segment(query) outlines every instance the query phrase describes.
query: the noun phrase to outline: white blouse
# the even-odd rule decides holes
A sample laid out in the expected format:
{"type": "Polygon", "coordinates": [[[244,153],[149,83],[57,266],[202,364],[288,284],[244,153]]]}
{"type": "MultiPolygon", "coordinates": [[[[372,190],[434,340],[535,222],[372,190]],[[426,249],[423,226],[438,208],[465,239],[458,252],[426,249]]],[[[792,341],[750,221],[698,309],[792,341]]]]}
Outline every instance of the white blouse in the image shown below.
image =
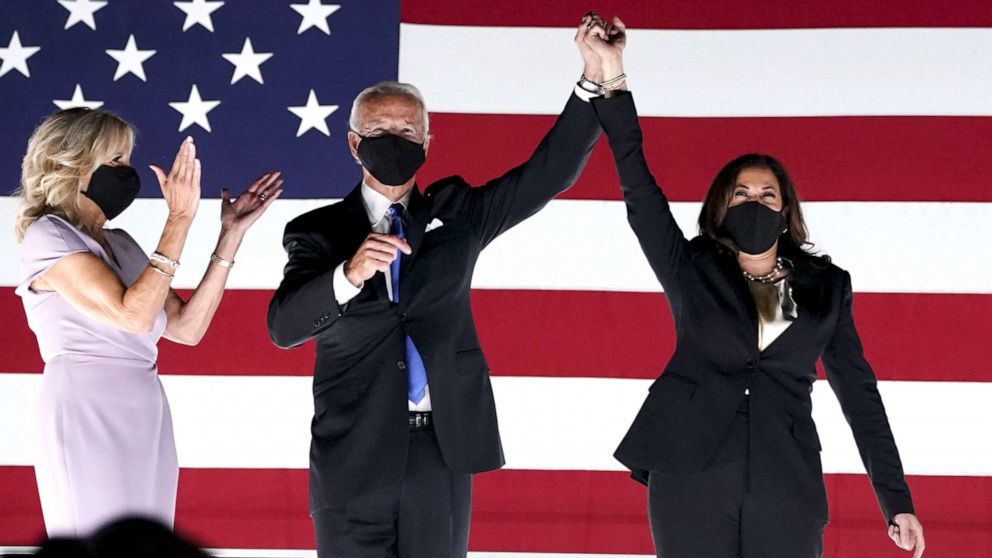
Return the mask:
{"type": "Polygon", "coordinates": [[[786,296],[785,290],[787,281],[781,280],[774,284],[767,284],[755,281],[749,281],[749,287],[755,302],[758,318],[758,345],[759,351],[763,351],[791,325],[792,321],[785,317],[781,300],[786,296]]]}

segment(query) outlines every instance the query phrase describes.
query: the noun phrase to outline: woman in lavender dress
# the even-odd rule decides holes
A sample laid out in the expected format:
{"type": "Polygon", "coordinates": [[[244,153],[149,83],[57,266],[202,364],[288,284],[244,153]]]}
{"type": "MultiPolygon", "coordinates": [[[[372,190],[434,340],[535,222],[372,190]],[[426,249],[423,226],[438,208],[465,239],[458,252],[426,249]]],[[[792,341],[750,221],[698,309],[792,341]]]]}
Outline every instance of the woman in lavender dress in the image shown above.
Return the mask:
{"type": "Polygon", "coordinates": [[[111,519],[127,514],[149,516],[173,525],[178,467],[169,406],[156,372],[157,344],[160,337],[192,346],[202,338],[223,295],[224,285],[245,232],[282,192],[278,173],[265,173],[233,202],[225,189],[222,194],[220,235],[208,269],[193,294],[183,301],[170,286],[200,199],[200,164],[192,138],[183,141],[169,173],[153,165],[169,213],[156,249],[150,256],[124,230],[103,228],[106,221],[115,218],[137,197],[139,179],[129,160],[134,141],[132,126],[114,115],[101,110],[71,109],[57,112],[45,119],[32,135],[22,164],[21,204],[16,221],[16,236],[22,243],[21,282],[16,291],[22,298],[29,325],[36,335],[45,366],[39,407],[40,441],[35,470],[48,536],[83,536],[111,519]]]}

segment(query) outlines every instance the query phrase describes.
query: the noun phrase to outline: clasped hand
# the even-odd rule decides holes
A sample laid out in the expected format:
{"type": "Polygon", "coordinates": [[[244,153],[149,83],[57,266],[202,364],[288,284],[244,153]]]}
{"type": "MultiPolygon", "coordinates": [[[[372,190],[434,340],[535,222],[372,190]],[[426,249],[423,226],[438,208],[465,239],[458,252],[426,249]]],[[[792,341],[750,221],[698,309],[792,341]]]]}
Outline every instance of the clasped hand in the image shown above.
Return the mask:
{"type": "Polygon", "coordinates": [[[584,64],[583,74],[588,80],[599,83],[615,78],[623,73],[622,54],[626,44],[626,26],[619,17],[614,17],[612,23],[608,23],[593,12],[589,12],[582,20],[578,27],[574,40],[583,58],[584,64]]]}

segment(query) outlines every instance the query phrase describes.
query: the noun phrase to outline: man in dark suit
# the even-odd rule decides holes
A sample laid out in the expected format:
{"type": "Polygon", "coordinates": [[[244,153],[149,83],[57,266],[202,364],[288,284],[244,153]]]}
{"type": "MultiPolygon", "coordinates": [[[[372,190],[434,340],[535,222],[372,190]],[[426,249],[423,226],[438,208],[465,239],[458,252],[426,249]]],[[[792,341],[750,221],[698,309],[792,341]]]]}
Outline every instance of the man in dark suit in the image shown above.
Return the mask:
{"type": "Polygon", "coordinates": [[[481,250],[500,234],[530,216],[574,183],[601,132],[588,99],[572,95],[559,118],[528,161],[480,187],[471,187],[457,175],[429,185],[422,196],[415,184],[415,175],[429,148],[428,116],[419,92],[410,85],[388,82],[364,90],[355,100],[348,136],[351,152],[362,165],[362,181],[343,201],[301,215],[287,225],[283,242],[289,257],[283,280],[269,305],[269,333],[276,345],[289,349],[315,338],[317,350],[314,378],[315,415],[312,424],[310,503],[320,557],[465,557],[467,550],[472,474],[500,468],[504,463],[488,366],[477,337],[470,308],[470,286],[474,267],[481,250]]]}

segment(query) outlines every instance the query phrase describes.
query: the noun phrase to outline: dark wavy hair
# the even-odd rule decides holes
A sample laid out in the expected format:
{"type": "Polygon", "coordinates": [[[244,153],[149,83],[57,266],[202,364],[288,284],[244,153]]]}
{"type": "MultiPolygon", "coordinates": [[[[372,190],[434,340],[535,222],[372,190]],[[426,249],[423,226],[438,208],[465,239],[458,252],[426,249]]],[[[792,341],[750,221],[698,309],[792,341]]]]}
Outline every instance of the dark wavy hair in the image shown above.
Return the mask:
{"type": "Polygon", "coordinates": [[[823,260],[812,252],[812,244],[808,240],[808,233],[794,183],[783,165],[774,157],[763,154],[749,153],[736,158],[728,163],[717,173],[706,195],[698,221],[699,232],[735,253],[737,248],[722,227],[740,172],[749,169],[763,169],[772,172],[779,183],[782,201],[782,210],[787,228],[779,237],[778,242],[780,252],[791,257],[802,255],[812,256],[823,260]]]}

